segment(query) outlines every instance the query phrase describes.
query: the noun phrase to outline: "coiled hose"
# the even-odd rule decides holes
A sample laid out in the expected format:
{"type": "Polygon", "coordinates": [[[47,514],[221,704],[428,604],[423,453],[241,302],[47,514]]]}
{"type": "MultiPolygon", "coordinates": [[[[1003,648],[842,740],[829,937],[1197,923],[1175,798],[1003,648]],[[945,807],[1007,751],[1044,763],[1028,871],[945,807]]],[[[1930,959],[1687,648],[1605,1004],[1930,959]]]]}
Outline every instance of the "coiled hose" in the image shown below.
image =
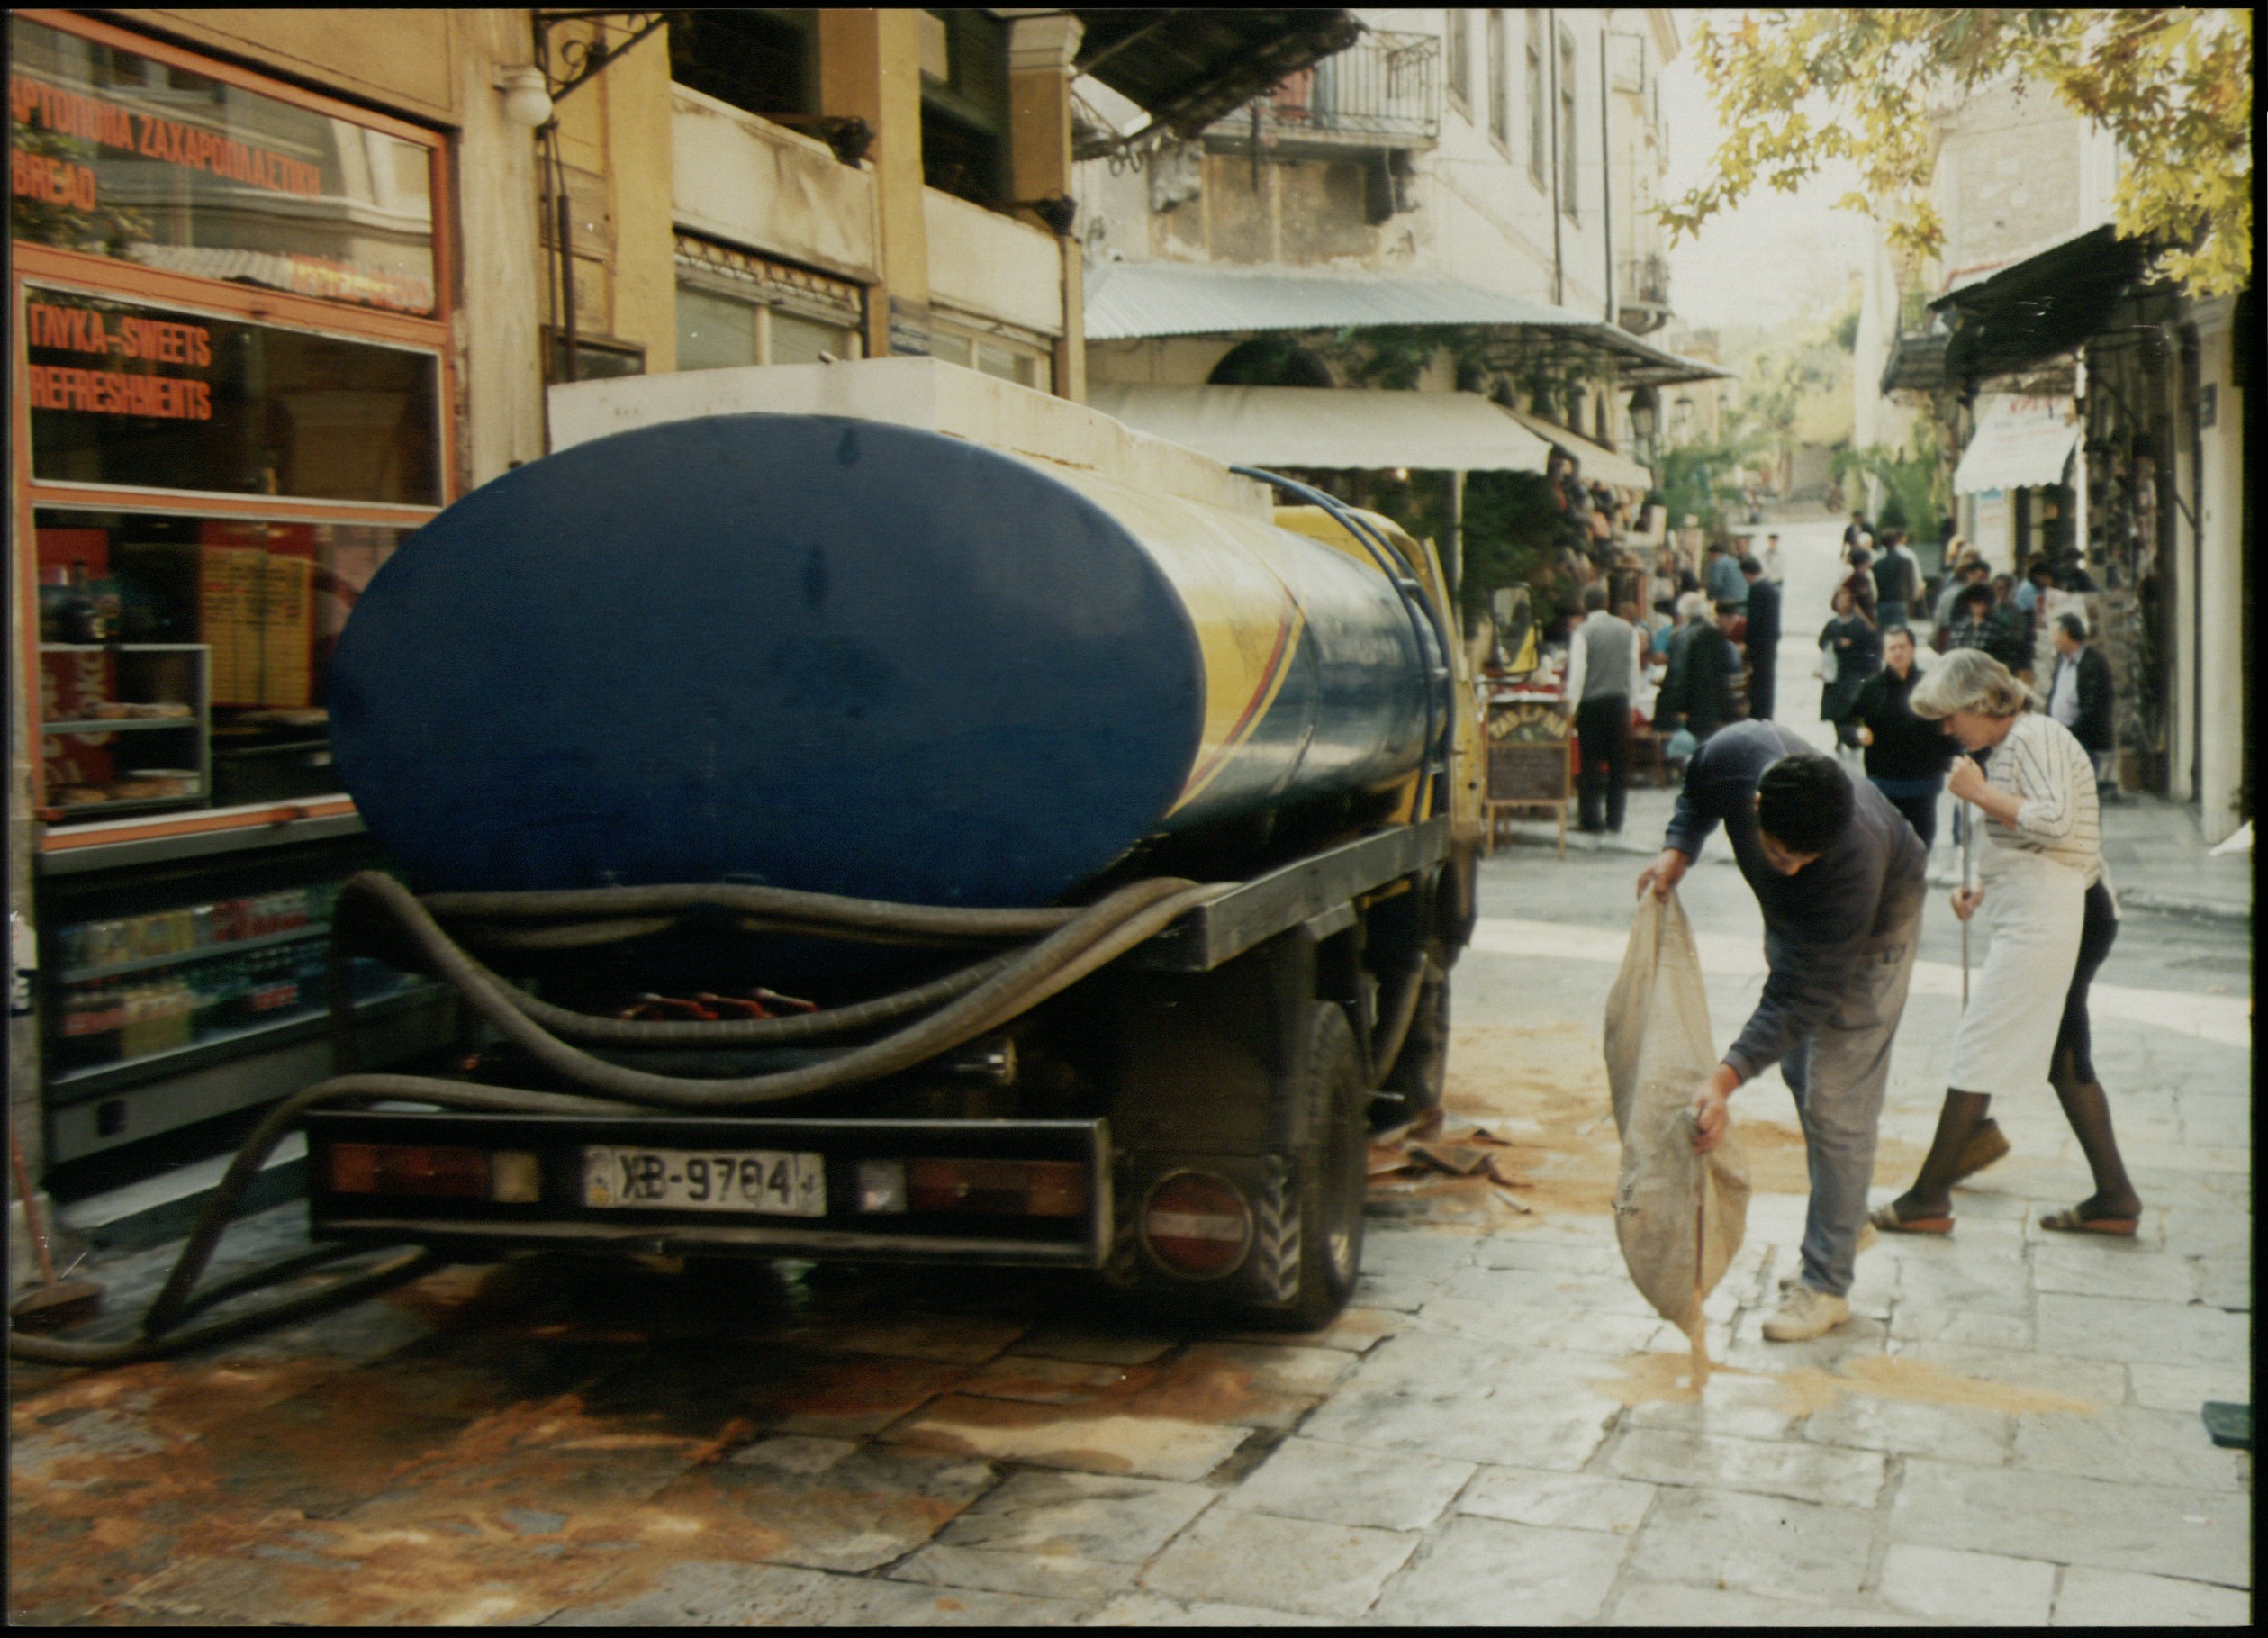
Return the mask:
{"type": "Polygon", "coordinates": [[[1006,1023],[1162,930],[1186,911],[1229,890],[1167,877],[1134,883],[1084,909],[1030,911],[956,910],[739,886],[602,889],[579,892],[437,895],[423,903],[386,875],[363,872],[348,881],[340,897],[330,995],[336,1018],[345,1000],[344,952],[363,918],[391,927],[492,1027],[545,1067],[600,1097],[480,1086],[433,1077],[357,1072],[337,1075],[282,1101],[241,1145],[133,1338],[115,1343],[80,1343],[9,1333],[11,1357],[48,1363],[104,1367],[165,1357],[362,1299],[432,1270],[444,1259],[417,1251],[317,1290],[188,1329],[191,1314],[280,1273],[303,1271],[328,1257],[303,1255],[201,1296],[194,1290],[246,1190],[281,1139],[313,1108],[402,1100],[482,1112],[614,1115],[646,1110],[711,1110],[757,1107],[894,1073],[1006,1023]],[[930,940],[1045,935],[1020,951],[991,957],[945,979],[855,1006],[782,1018],[657,1022],[595,1018],[543,1003],[492,973],[442,930],[435,912],[477,922],[578,916],[574,942],[590,944],[640,936],[707,908],[725,909],[767,927],[832,937],[930,940]],[[606,1062],[565,1043],[561,1034],[620,1045],[739,1045],[848,1033],[933,1006],[937,1009],[894,1033],[823,1062],[764,1075],[704,1081],[662,1075],[606,1062]]]}

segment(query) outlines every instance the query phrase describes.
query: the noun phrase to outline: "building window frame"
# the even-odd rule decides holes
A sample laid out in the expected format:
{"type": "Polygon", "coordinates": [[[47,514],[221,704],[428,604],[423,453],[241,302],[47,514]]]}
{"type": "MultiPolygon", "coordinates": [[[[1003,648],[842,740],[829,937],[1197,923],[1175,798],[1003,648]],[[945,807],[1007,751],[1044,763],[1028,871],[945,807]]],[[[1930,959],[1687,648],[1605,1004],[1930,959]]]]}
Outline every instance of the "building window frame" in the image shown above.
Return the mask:
{"type": "Polygon", "coordinates": [[[775,315],[835,328],[844,332],[844,358],[863,357],[865,294],[857,285],[783,263],[753,251],[680,231],[674,237],[674,287],[745,305],[754,314],[754,364],[773,363],[772,327],[775,315]]]}
{"type": "Polygon", "coordinates": [[[1451,104],[1469,118],[1471,101],[1470,13],[1463,8],[1449,8],[1444,11],[1443,42],[1444,80],[1451,104]]]}
{"type": "MultiPolygon", "coordinates": [[[[463,493],[457,375],[451,338],[458,276],[450,169],[445,135],[95,18],[57,10],[26,9],[23,19],[425,148],[432,212],[433,312],[420,317],[163,269],[88,252],[19,241],[13,244],[8,294],[14,334],[10,351],[10,446],[15,475],[11,499],[21,623],[18,661],[32,739],[42,739],[35,513],[41,511],[143,512],[277,524],[315,521],[415,530],[463,493]],[[41,479],[32,475],[26,312],[30,290],[42,287],[100,300],[114,300],[406,350],[432,357],[437,374],[436,429],[441,504],[325,500],[41,479]]],[[[352,800],[343,792],[228,809],[185,809],[147,818],[76,820],[41,834],[41,851],[265,826],[293,819],[352,815],[352,800]]],[[[60,815],[47,803],[44,756],[31,757],[33,811],[51,822],[60,815]]]]}
{"type": "Polygon", "coordinates": [[[1510,94],[1504,11],[1492,8],[1486,14],[1486,68],[1489,78],[1488,127],[1491,139],[1508,157],[1510,152],[1510,94]]]}
{"type": "Polygon", "coordinates": [[[1580,82],[1578,49],[1574,32],[1562,23],[1559,28],[1557,105],[1559,182],[1559,195],[1560,211],[1571,221],[1579,221],[1579,181],[1580,82]]]}
{"type": "Polygon", "coordinates": [[[1052,338],[950,310],[933,308],[931,315],[931,357],[1044,393],[1053,392],[1053,346],[1052,338]],[[1005,376],[980,363],[975,348],[986,345],[1032,363],[1030,381],[1005,376]],[[964,357],[956,343],[967,344],[964,357]]]}
{"type": "Polygon", "coordinates": [[[1544,35],[1542,16],[1535,9],[1526,11],[1525,62],[1524,87],[1529,118],[1527,167],[1531,181],[1540,192],[1548,188],[1548,100],[1544,73],[1544,35]]]}

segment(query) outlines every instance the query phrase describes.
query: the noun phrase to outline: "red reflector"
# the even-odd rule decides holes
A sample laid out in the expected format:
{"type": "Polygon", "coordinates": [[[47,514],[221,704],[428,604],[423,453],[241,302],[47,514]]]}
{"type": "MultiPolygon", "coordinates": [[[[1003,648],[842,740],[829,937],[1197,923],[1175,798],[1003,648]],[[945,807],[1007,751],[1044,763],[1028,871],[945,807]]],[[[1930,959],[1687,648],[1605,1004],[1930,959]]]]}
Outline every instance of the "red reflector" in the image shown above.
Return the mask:
{"type": "Polygon", "coordinates": [[[1077,1217],[1084,1214],[1088,1202],[1087,1169],[1080,1163],[1060,1162],[916,1159],[907,1162],[908,1204],[913,1211],[953,1211],[1035,1217],[1077,1217]]]}
{"type": "Polygon", "coordinates": [[[462,1147],[335,1143],[330,1146],[329,1176],[332,1190],[344,1193],[420,1195],[485,1199],[490,1189],[489,1159],[485,1151],[462,1147]]]}
{"type": "Polygon", "coordinates": [[[1179,1172],[1161,1180],[1151,1190],[1140,1217],[1143,1237],[1156,1259],[1173,1271],[1196,1278],[1215,1278],[1233,1271],[1244,1259],[1251,1235],[1251,1215],[1242,1195],[1227,1180],[1206,1172],[1179,1172]]]}

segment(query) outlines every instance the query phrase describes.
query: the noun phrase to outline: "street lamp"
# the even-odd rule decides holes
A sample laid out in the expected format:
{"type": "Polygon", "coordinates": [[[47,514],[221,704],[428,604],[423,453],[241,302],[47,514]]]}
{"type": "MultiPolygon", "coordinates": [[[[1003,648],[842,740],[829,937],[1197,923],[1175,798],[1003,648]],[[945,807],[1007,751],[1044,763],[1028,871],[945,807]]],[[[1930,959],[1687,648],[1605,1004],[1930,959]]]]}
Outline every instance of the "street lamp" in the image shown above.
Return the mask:
{"type": "Polygon", "coordinates": [[[542,70],[535,66],[524,66],[507,70],[499,84],[503,95],[502,110],[505,119],[514,125],[531,131],[544,126],[553,116],[553,103],[542,70]]]}

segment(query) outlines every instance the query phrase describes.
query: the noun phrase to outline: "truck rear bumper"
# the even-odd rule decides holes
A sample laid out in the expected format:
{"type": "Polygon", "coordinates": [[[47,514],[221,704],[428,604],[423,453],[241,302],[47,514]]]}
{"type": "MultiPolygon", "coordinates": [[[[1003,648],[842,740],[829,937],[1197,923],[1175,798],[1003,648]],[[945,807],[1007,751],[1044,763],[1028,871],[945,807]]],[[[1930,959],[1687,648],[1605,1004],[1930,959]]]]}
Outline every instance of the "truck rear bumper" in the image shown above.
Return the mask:
{"type": "Polygon", "coordinates": [[[308,1118],[310,1229],[320,1238],[419,1244],[478,1253],[523,1248],[769,1257],[848,1258],[1100,1268],[1114,1235],[1111,1143],[1107,1120],[881,1120],[687,1117],[598,1118],[391,1110],[311,1112],[308,1118]],[[720,1193],[716,1178],[734,1179],[757,1204],[695,1204],[696,1175],[700,1197],[720,1193]],[[764,1170],[792,1186],[766,1190],[764,1170]],[[660,1199],[628,1199],[644,1185],[660,1199]]]}

